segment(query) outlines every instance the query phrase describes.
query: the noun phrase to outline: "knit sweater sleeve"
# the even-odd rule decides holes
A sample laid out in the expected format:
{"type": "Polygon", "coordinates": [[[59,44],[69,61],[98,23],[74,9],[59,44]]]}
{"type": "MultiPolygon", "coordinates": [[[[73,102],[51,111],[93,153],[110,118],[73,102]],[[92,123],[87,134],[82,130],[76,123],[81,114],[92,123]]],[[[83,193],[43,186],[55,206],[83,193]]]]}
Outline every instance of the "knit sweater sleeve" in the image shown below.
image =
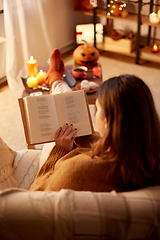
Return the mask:
{"type": "Polygon", "coordinates": [[[42,166],[37,175],[37,177],[44,175],[45,173],[51,170],[54,170],[54,167],[57,161],[62,157],[68,153],[68,152],[65,148],[57,146],[56,144],[51,151],[46,161],[45,162],[42,166]]]}

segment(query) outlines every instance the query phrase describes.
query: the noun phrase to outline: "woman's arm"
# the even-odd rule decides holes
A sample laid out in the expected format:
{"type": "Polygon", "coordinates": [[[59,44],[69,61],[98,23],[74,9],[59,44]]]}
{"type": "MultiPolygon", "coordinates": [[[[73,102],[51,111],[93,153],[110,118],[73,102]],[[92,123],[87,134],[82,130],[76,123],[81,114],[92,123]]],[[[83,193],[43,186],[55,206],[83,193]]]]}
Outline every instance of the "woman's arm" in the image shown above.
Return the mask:
{"type": "Polygon", "coordinates": [[[56,131],[55,140],[55,145],[51,151],[47,159],[43,165],[42,166],[37,175],[38,176],[44,175],[47,172],[54,170],[55,163],[62,157],[72,150],[73,149],[74,139],[75,141],[74,135],[76,134],[77,130],[72,127],[74,126],[66,124],[61,128],[60,128],[56,131]]]}

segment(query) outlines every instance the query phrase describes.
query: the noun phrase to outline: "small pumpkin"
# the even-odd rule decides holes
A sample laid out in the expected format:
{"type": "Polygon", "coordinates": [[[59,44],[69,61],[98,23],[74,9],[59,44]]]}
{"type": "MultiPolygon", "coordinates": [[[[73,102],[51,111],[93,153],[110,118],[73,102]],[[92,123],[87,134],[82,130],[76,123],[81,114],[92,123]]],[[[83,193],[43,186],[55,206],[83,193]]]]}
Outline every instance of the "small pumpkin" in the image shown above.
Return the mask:
{"type": "Polygon", "coordinates": [[[100,55],[98,50],[93,46],[89,46],[87,42],[88,41],[83,40],[84,42],[84,44],[83,45],[79,45],[74,51],[73,53],[73,57],[75,61],[77,64],[87,66],[96,64],[98,59],[99,59],[99,55],[100,55]]]}
{"type": "Polygon", "coordinates": [[[83,0],[81,4],[80,4],[82,8],[89,10],[92,10],[93,8],[94,7],[90,4],[90,0],[83,0]]]}

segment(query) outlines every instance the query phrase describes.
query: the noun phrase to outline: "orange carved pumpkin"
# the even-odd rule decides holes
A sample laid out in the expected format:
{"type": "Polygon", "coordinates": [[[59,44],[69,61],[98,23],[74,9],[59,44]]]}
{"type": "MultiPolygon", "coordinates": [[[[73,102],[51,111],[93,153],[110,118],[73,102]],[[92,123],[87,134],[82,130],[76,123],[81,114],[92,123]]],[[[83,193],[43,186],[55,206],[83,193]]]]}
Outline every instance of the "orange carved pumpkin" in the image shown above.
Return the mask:
{"type": "Polygon", "coordinates": [[[88,43],[84,40],[83,39],[84,43],[83,45],[79,45],[74,51],[73,53],[73,57],[75,61],[77,64],[87,66],[96,64],[97,61],[99,57],[99,52],[96,48],[92,46],[88,46],[88,43]]]}

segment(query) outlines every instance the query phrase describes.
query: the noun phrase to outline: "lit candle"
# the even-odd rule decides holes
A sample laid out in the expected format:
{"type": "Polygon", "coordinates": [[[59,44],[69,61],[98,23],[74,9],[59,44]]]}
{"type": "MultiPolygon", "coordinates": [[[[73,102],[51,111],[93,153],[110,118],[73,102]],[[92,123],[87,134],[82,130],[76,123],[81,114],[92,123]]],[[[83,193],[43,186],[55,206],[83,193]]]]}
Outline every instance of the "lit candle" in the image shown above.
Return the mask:
{"type": "Polygon", "coordinates": [[[155,12],[151,12],[153,13],[149,14],[149,18],[150,22],[154,23],[158,23],[159,21],[157,14],[155,12]]]}
{"type": "Polygon", "coordinates": [[[37,87],[38,85],[38,81],[36,77],[30,76],[32,77],[27,78],[27,81],[28,87],[33,88],[37,87]]]}
{"type": "Polygon", "coordinates": [[[154,42],[152,46],[152,52],[157,53],[159,52],[159,44],[160,43],[154,42]]]}
{"type": "Polygon", "coordinates": [[[101,67],[93,67],[93,73],[94,77],[100,77],[101,75],[101,67]]]}
{"type": "Polygon", "coordinates": [[[28,76],[31,77],[32,76],[36,77],[37,73],[38,73],[37,62],[33,57],[32,55],[28,61],[27,60],[28,72],[28,76]]]}
{"type": "Polygon", "coordinates": [[[36,77],[37,77],[38,83],[40,85],[44,83],[45,83],[46,75],[47,75],[45,71],[44,73],[43,70],[39,70],[41,71],[38,73],[36,77]]]}

